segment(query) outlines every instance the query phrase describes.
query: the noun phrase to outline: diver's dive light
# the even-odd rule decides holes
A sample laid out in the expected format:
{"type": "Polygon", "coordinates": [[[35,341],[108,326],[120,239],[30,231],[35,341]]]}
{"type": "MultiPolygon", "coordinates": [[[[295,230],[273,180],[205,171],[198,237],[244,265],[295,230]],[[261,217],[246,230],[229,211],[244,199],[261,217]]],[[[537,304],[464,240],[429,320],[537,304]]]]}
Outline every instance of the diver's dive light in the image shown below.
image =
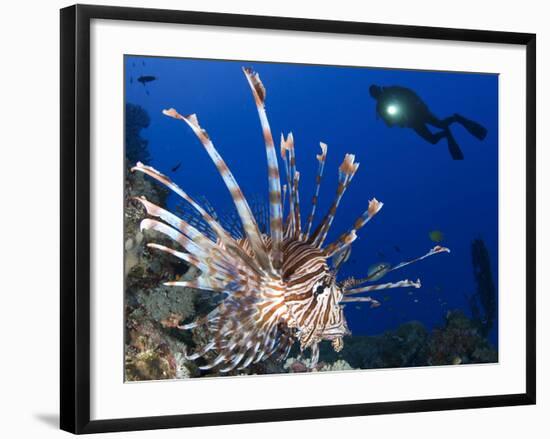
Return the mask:
{"type": "Polygon", "coordinates": [[[386,111],[390,116],[396,116],[399,112],[399,108],[398,106],[394,104],[391,104],[387,106],[386,111]]]}

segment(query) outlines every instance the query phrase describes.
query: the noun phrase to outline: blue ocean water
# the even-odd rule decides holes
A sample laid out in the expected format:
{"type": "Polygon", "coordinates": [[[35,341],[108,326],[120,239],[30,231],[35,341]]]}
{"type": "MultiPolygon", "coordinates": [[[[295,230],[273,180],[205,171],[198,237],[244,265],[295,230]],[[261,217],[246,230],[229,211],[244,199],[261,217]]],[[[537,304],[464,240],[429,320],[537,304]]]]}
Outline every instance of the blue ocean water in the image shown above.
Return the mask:
{"type": "MultiPolygon", "coordinates": [[[[365,209],[373,196],[384,203],[383,209],[359,234],[348,261],[340,271],[339,278],[366,276],[369,266],[379,262],[397,263],[422,255],[435,245],[430,238],[430,231],[440,230],[445,238],[440,244],[450,248],[451,254],[437,255],[389,274],[382,282],[421,278],[423,288],[386,290],[375,295],[383,305],[373,310],[366,306],[347,305],[345,312],[352,334],[374,335],[412,320],[420,321],[429,328],[442,325],[448,310],[462,309],[467,315],[471,312],[468,299],[476,290],[472,260],[472,240],[483,239],[489,253],[492,275],[498,292],[498,74],[395,70],[389,69],[125,56],[125,102],[141,106],[150,116],[150,126],[141,133],[148,140],[152,166],[169,176],[194,197],[205,196],[219,213],[233,211],[233,205],[225,185],[203,147],[185,124],[162,115],[162,109],[174,107],[182,114],[196,113],[202,126],[208,133],[247,196],[267,199],[267,170],[264,143],[255,105],[241,67],[249,66],[258,72],[267,90],[266,108],[273,134],[277,142],[281,133],[294,132],[303,219],[309,214],[316,172],[320,141],[328,143],[328,154],[316,218],[320,220],[333,200],[337,184],[337,169],[346,153],[353,153],[361,165],[341,204],[327,241],[339,237],[365,209]],[[456,123],[451,129],[466,158],[462,161],[452,161],[444,140],[433,146],[408,129],[390,128],[375,114],[376,103],[368,93],[371,84],[406,86],[415,91],[439,118],[459,113],[482,124],[489,132],[481,142],[456,123]],[[155,76],[153,81],[142,84],[137,78],[148,75],[155,76]],[[177,172],[169,171],[181,162],[177,172]]],[[[498,317],[488,337],[495,346],[498,341],[498,317]]]]}

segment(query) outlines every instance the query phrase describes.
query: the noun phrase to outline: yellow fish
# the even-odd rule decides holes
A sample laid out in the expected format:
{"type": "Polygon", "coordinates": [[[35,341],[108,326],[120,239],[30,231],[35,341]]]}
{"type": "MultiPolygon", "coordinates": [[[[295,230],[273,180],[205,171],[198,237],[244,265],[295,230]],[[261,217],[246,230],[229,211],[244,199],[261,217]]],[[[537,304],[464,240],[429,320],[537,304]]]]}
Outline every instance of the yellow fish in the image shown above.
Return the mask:
{"type": "Polygon", "coordinates": [[[434,231],[429,232],[429,236],[432,241],[435,242],[439,242],[443,241],[444,237],[444,235],[441,231],[437,230],[432,230],[434,231]]]}

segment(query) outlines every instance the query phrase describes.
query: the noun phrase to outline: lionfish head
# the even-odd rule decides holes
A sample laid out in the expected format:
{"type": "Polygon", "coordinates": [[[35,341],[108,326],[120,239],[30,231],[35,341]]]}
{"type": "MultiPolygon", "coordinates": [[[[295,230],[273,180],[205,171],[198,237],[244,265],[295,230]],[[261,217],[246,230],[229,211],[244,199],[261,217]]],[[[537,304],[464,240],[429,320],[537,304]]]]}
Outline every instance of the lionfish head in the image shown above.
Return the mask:
{"type": "MultiPolygon", "coordinates": [[[[325,255],[321,250],[305,244],[296,247],[302,247],[291,252],[292,260],[297,261],[294,271],[286,276],[286,292],[285,303],[292,318],[290,326],[296,328],[296,336],[300,344],[301,351],[309,348],[323,340],[330,340],[335,350],[339,351],[343,346],[343,336],[350,334],[343,310],[344,306],[340,303],[344,298],[344,290],[336,280],[335,273],[328,268],[325,255]]],[[[285,266],[292,268],[292,264],[285,260],[285,266]]]]}
{"type": "Polygon", "coordinates": [[[342,288],[338,285],[333,277],[329,275],[315,284],[311,292],[310,299],[313,308],[312,315],[316,317],[306,322],[304,327],[300,328],[298,339],[302,350],[323,340],[330,340],[335,351],[339,352],[343,347],[343,337],[350,334],[350,332],[344,314],[344,306],[339,303],[345,297],[342,288]]]}

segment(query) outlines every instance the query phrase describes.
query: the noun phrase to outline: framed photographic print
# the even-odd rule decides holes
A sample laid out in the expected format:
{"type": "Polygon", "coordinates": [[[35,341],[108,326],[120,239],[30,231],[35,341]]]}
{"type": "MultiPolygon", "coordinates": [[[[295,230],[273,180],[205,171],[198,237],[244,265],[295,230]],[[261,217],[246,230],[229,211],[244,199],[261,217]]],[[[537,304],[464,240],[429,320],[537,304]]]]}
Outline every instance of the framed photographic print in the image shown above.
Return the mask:
{"type": "Polygon", "coordinates": [[[61,428],[74,433],[85,433],[515,405],[535,403],[535,34],[208,13],[77,5],[61,10],[61,428]]]}

